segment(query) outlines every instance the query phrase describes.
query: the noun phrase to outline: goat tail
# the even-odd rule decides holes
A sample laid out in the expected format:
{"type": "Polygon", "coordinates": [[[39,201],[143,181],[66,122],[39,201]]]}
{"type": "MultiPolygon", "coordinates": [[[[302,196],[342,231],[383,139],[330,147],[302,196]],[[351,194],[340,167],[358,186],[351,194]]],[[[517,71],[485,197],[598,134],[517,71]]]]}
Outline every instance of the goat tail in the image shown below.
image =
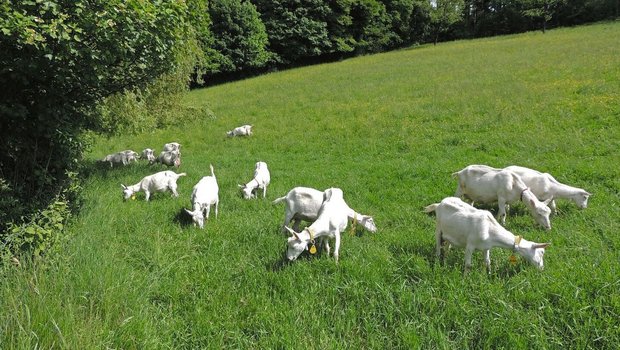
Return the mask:
{"type": "Polygon", "coordinates": [[[459,172],[455,172],[451,174],[452,178],[456,178],[459,174],[459,172]]]}
{"type": "Polygon", "coordinates": [[[286,198],[286,196],[285,196],[278,198],[273,201],[272,204],[274,204],[274,205],[279,203],[285,200],[286,198]]]}
{"type": "Polygon", "coordinates": [[[214,177],[215,177],[214,173],[214,169],[212,165],[213,164],[210,164],[211,176],[214,177]]]}
{"type": "Polygon", "coordinates": [[[188,175],[185,173],[180,173],[176,175],[178,176],[176,177],[180,177],[188,175]]]}
{"type": "Polygon", "coordinates": [[[439,205],[441,203],[434,203],[424,208],[424,212],[426,213],[430,213],[434,212],[439,205]]]}

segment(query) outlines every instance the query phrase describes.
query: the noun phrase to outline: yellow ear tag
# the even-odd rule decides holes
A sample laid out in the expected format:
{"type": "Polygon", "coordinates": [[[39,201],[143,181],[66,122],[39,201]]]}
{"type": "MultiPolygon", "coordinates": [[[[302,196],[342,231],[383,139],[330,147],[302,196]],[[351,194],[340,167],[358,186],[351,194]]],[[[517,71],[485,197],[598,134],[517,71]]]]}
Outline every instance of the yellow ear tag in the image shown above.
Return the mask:
{"type": "Polygon", "coordinates": [[[132,200],[135,200],[136,198],[135,194],[134,196],[133,194],[131,197],[132,200]]]}
{"type": "Polygon", "coordinates": [[[312,254],[312,255],[316,254],[317,250],[316,246],[313,244],[309,249],[310,254],[312,254]]]}
{"type": "Polygon", "coordinates": [[[514,265],[517,263],[517,259],[515,255],[513,254],[514,255],[510,255],[509,258],[509,262],[514,265]]]}

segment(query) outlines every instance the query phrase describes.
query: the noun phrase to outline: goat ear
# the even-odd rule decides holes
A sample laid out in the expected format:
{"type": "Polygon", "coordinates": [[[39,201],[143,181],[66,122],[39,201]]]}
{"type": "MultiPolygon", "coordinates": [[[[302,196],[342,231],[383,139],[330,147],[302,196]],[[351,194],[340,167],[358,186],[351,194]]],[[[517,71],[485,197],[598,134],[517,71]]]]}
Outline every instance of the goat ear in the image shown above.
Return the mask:
{"type": "Polygon", "coordinates": [[[238,185],[239,188],[243,188],[246,186],[239,184],[238,185]]]}
{"type": "Polygon", "coordinates": [[[193,212],[185,208],[183,209],[191,216],[193,216],[193,212]]]}
{"type": "Polygon", "coordinates": [[[297,233],[293,230],[287,226],[285,226],[285,229],[293,236],[298,240],[300,240],[300,239],[297,233]]]}
{"type": "Polygon", "coordinates": [[[543,248],[547,248],[551,243],[543,243],[539,244],[536,244],[532,245],[532,248],[535,249],[543,248]]]}
{"type": "Polygon", "coordinates": [[[123,189],[127,189],[127,187],[123,184],[121,184],[121,186],[123,189]]]}
{"type": "Polygon", "coordinates": [[[553,201],[553,197],[552,197],[548,199],[543,202],[546,206],[547,205],[552,201],[553,201]]]}

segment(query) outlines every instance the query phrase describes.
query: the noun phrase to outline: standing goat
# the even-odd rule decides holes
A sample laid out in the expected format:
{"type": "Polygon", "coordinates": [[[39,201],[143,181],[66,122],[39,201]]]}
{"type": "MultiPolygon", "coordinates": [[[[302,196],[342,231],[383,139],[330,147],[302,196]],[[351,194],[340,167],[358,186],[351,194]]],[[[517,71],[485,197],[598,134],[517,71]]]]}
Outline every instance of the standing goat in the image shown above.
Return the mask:
{"type": "Polygon", "coordinates": [[[218,215],[219,191],[218,184],[214,172],[213,166],[210,164],[211,176],[205,176],[194,186],[191,198],[191,202],[193,206],[193,211],[186,209],[185,210],[192,218],[195,225],[197,224],[201,229],[204,228],[205,216],[208,221],[210,210],[210,206],[214,204],[216,219],[218,215]]]}
{"type": "Polygon", "coordinates": [[[256,196],[255,192],[259,189],[263,189],[263,198],[267,197],[266,196],[267,187],[270,182],[270,173],[267,166],[265,162],[260,161],[256,163],[255,168],[254,176],[252,180],[244,185],[238,185],[241,189],[243,197],[247,199],[255,198],[256,196]]]}
{"type": "Polygon", "coordinates": [[[551,175],[547,173],[542,173],[535,170],[524,167],[516,166],[509,166],[504,169],[511,171],[520,176],[522,180],[536,196],[540,200],[544,200],[551,199],[549,206],[553,212],[557,212],[556,208],[555,199],[559,198],[572,200],[581,210],[587,208],[587,204],[590,193],[582,189],[563,184],[558,181],[551,175]]]}
{"type": "Polygon", "coordinates": [[[308,244],[312,244],[311,251],[313,254],[315,240],[319,240],[326,250],[328,255],[330,254],[330,248],[328,239],[335,239],[334,258],[338,263],[340,242],[340,233],[345,230],[348,222],[348,218],[347,214],[349,209],[343,198],[343,193],[341,189],[337,188],[331,188],[324,191],[324,200],[320,209],[318,217],[313,224],[305,228],[299,233],[286,226],[284,227],[292,236],[288,238],[286,255],[289,261],[294,261],[304,251],[308,249],[308,244]]]}
{"type": "MultiPolygon", "coordinates": [[[[282,230],[286,233],[285,227],[293,220],[295,221],[293,228],[295,231],[299,231],[299,226],[302,220],[312,223],[317,219],[319,211],[323,203],[324,196],[324,192],[312,188],[302,187],[295,187],[288,192],[286,196],[278,198],[272,202],[276,204],[281,202],[285,202],[285,217],[282,230]]],[[[347,205],[348,209],[347,215],[349,220],[355,220],[367,230],[374,233],[378,230],[371,216],[359,214],[347,205]]]]}
{"type": "Polygon", "coordinates": [[[540,269],[544,268],[543,258],[545,250],[549,243],[537,243],[525,240],[520,236],[516,236],[501,226],[489,211],[477,209],[455,197],[444,198],[440,203],[431,204],[424,209],[426,213],[436,212],[436,254],[440,262],[444,262],[442,248],[444,240],[455,246],[465,248],[465,274],[471,269],[472,253],[476,250],[483,250],[487,270],[490,274],[490,249],[496,247],[512,250],[540,269]]]}
{"type": "Polygon", "coordinates": [[[149,201],[151,193],[158,192],[162,192],[169,190],[172,192],[174,197],[178,197],[177,186],[177,181],[179,177],[187,175],[184,173],[177,174],[172,171],[162,171],[145,177],[137,184],[128,186],[122,185],[124,201],[134,196],[136,192],[145,191],[145,200],[149,201]]]}
{"type": "Polygon", "coordinates": [[[505,224],[507,204],[513,203],[521,200],[525,205],[537,223],[543,226],[546,230],[550,230],[551,226],[549,218],[551,211],[547,205],[551,200],[551,198],[541,203],[527,186],[523,182],[517,174],[507,170],[493,168],[483,165],[471,165],[458,172],[452,173],[453,177],[458,177],[458,184],[455,197],[465,197],[474,202],[489,203],[498,202],[498,218],[502,224],[505,224]]]}

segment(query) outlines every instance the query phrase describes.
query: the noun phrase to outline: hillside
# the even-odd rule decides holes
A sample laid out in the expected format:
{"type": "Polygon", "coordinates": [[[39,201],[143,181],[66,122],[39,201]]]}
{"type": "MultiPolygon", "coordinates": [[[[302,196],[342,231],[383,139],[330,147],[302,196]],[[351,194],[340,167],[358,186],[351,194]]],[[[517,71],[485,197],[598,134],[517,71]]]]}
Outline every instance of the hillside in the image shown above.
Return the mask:
{"type": "Polygon", "coordinates": [[[88,159],[93,168],[84,184],[85,205],[51,265],[7,272],[0,293],[0,342],[10,348],[335,348],[615,348],[620,341],[620,254],[620,23],[601,23],[596,25],[419,47],[280,72],[188,93],[185,102],[193,107],[206,106],[215,114],[196,123],[142,135],[96,140],[88,159]],[[481,252],[475,252],[473,272],[463,277],[463,249],[452,248],[443,267],[435,259],[435,218],[422,213],[423,207],[455,193],[456,182],[450,175],[471,163],[501,167],[517,164],[553,174],[558,181],[593,192],[588,208],[580,211],[571,201],[559,200],[559,215],[551,217],[552,231],[537,228],[522,204],[511,205],[506,228],[535,242],[552,242],[545,255],[545,270],[539,271],[522,260],[513,266],[509,262],[510,251],[491,250],[492,275],[486,275],[481,252]],[[343,188],[347,203],[359,212],[373,216],[379,229],[376,234],[348,229],[343,235],[338,265],[330,256],[303,257],[292,263],[284,262],[285,236],[280,231],[285,209],[270,202],[296,186],[343,188]],[[150,203],[140,193],[135,201],[123,202],[120,184],[133,184],[164,166],[142,164],[111,170],[96,166],[94,161],[115,150],[152,148],[159,149],[170,140],[182,143],[184,177],[178,181],[180,198],[158,193],[150,203]],[[209,172],[209,163],[214,166],[220,189],[219,218],[211,217],[203,230],[193,227],[182,208],[189,208],[192,186],[209,172]],[[272,179],[265,199],[243,200],[236,185],[250,181],[256,161],[268,163],[272,179]],[[254,124],[253,137],[226,139],[225,132],[241,124],[254,124]]]}

